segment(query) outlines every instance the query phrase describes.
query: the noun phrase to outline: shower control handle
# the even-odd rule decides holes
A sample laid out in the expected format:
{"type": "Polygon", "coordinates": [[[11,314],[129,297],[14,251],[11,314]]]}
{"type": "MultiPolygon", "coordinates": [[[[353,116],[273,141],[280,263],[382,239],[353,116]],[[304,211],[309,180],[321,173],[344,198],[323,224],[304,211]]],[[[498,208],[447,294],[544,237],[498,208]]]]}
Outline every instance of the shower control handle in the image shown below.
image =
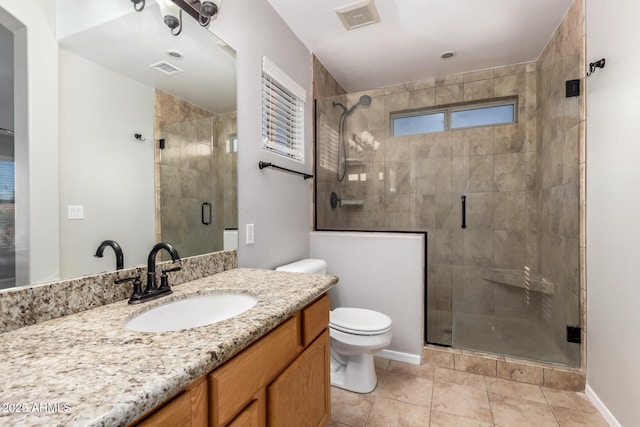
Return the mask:
{"type": "Polygon", "coordinates": [[[466,195],[462,195],[461,198],[462,217],[462,221],[461,228],[466,228],[466,195]]]}

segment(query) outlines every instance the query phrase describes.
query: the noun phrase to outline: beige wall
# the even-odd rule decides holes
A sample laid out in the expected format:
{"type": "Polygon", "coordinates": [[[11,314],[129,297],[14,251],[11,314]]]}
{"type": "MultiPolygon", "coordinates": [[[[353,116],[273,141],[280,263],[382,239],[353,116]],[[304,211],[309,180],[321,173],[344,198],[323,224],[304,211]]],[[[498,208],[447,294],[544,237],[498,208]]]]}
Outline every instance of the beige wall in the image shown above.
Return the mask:
{"type": "Polygon", "coordinates": [[[312,77],[313,97],[316,99],[320,99],[337,95],[346,94],[346,92],[343,88],[328,71],[315,55],[312,55],[312,77]]]}

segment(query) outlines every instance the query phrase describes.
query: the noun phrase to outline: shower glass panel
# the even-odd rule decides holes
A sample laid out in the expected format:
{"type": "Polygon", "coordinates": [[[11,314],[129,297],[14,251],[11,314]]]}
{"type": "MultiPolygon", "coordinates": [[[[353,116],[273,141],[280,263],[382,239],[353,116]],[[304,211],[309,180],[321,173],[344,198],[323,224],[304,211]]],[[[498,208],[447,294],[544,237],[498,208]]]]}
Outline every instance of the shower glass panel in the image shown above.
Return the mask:
{"type": "Polygon", "coordinates": [[[578,162],[579,140],[579,97],[565,97],[565,81],[579,77],[578,57],[572,56],[538,62],[535,141],[526,130],[527,120],[531,120],[534,107],[521,98],[519,108],[519,123],[512,125],[515,133],[524,130],[524,147],[502,144],[495,133],[498,128],[477,129],[485,140],[493,139],[493,150],[468,153],[457,161],[461,175],[454,190],[466,195],[467,227],[463,232],[462,262],[452,264],[452,346],[572,366],[579,366],[579,344],[567,342],[567,326],[579,326],[579,173],[578,162]]]}
{"type": "Polygon", "coordinates": [[[161,136],[164,140],[164,148],[159,150],[160,162],[159,178],[160,182],[159,194],[160,215],[159,228],[160,240],[171,242],[183,257],[223,250],[223,235],[225,228],[237,228],[237,189],[235,183],[237,157],[236,126],[235,114],[221,115],[161,125],[161,136]]]}
{"type": "MultiPolygon", "coordinates": [[[[404,231],[427,232],[426,342],[570,366],[579,366],[580,344],[567,342],[567,326],[579,326],[579,98],[565,98],[565,81],[579,77],[578,57],[572,56],[507,68],[513,75],[500,74],[500,82],[509,81],[516,122],[490,126],[477,126],[408,135],[393,136],[393,118],[411,110],[449,108],[454,112],[465,108],[464,100],[452,98],[461,85],[443,83],[422,87],[418,84],[407,85],[390,92],[380,89],[320,99],[316,103],[316,230],[404,231]],[[357,103],[363,94],[371,96],[371,105],[356,107],[344,122],[342,133],[339,124],[344,111],[357,103]],[[466,196],[466,228],[462,228],[462,196],[466,196]],[[338,183],[337,176],[346,167],[345,179],[338,183]]],[[[492,102],[494,98],[473,101],[492,102]]]]}

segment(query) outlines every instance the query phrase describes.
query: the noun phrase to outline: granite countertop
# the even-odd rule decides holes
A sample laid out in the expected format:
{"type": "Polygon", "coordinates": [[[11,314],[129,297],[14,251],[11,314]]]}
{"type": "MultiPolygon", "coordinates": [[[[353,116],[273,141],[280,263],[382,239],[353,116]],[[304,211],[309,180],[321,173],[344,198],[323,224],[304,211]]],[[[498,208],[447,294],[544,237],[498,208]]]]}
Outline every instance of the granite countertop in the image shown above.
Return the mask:
{"type": "Polygon", "coordinates": [[[38,425],[109,426],[129,424],[154,408],[195,380],[217,367],[288,318],[293,313],[328,290],[338,279],[333,276],[300,274],[251,269],[235,269],[176,286],[172,295],[140,305],[128,305],[126,300],[0,334],[0,373],[0,425],[38,425]],[[241,315],[212,325],[177,332],[147,333],[135,332],[124,329],[123,322],[136,314],[167,302],[198,294],[230,292],[251,294],[259,299],[256,306],[241,315]]]}

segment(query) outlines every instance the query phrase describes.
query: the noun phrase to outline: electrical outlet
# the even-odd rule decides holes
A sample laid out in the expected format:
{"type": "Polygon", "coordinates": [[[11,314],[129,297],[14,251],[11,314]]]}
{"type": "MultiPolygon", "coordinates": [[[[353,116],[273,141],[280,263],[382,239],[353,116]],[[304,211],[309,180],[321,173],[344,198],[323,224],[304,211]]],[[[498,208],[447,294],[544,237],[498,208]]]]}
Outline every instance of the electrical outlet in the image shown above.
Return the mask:
{"type": "Polygon", "coordinates": [[[255,243],[254,224],[246,224],[246,244],[248,245],[253,244],[255,243]]]}

